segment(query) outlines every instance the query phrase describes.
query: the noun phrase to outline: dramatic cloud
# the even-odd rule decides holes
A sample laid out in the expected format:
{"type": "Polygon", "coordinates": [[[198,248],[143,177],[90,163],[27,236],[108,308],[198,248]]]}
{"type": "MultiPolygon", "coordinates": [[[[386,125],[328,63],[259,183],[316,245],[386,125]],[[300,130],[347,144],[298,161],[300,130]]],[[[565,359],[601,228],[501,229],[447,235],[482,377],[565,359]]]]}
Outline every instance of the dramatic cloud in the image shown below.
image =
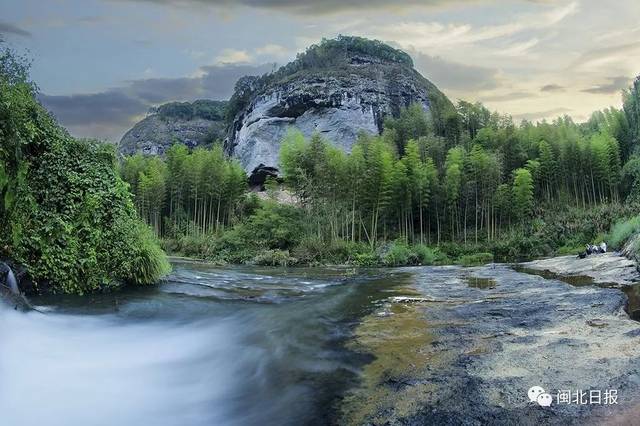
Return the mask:
{"type": "Polygon", "coordinates": [[[491,89],[497,87],[497,70],[473,65],[466,65],[419,53],[412,53],[416,68],[428,79],[442,89],[461,90],[480,90],[491,89]]]}
{"type": "Polygon", "coordinates": [[[277,57],[282,58],[290,56],[291,52],[285,47],[280,45],[274,44],[268,44],[261,47],[255,49],[255,53],[262,56],[277,57]]]}
{"type": "Polygon", "coordinates": [[[635,42],[609,46],[590,50],[584,53],[574,62],[573,67],[580,69],[592,69],[614,63],[624,63],[628,61],[633,61],[634,65],[637,66],[637,59],[640,54],[640,42],[635,42]]]}
{"type": "MultiPolygon", "coordinates": [[[[477,3],[479,0],[404,0],[400,1],[378,0],[119,0],[123,1],[146,2],[176,6],[182,6],[186,4],[196,4],[218,6],[241,6],[275,10],[298,14],[307,14],[311,13],[322,14],[333,14],[349,10],[362,10],[379,9],[402,10],[413,7],[432,7],[450,5],[454,3],[477,3]]],[[[521,0],[525,2],[540,3],[546,2],[545,0],[521,0]]]]}
{"type": "Polygon", "coordinates": [[[542,92],[547,92],[551,93],[558,92],[562,92],[566,90],[563,86],[556,84],[549,84],[541,87],[540,90],[542,92]]]}
{"type": "Polygon", "coordinates": [[[58,96],[40,95],[40,100],[47,108],[51,110],[59,121],[65,125],[70,126],[82,125],[96,121],[107,123],[129,123],[132,117],[144,113],[149,107],[141,100],[124,93],[121,89],[114,89],[105,92],[93,94],[77,94],[66,96],[58,96]]]}
{"type": "Polygon", "coordinates": [[[252,59],[248,52],[244,50],[228,49],[223,49],[221,53],[215,58],[216,62],[220,64],[238,64],[249,63],[252,59]]]}
{"type": "Polygon", "coordinates": [[[191,101],[197,99],[230,99],[236,80],[245,75],[260,75],[274,70],[274,63],[256,66],[242,65],[220,65],[203,67],[197,76],[171,79],[167,78],[160,78],[133,80],[122,86],[98,93],[90,94],[76,94],[65,96],[52,96],[44,94],[39,97],[41,101],[72,134],[79,137],[96,137],[113,141],[118,141],[124,132],[129,128],[154,105],[172,101],[191,101]]]}
{"type": "Polygon", "coordinates": [[[498,102],[511,101],[531,98],[538,96],[532,93],[526,92],[513,92],[502,95],[487,96],[482,99],[485,102],[498,102]]]}
{"type": "Polygon", "coordinates": [[[532,121],[545,119],[550,118],[554,118],[561,115],[566,114],[571,112],[572,110],[568,108],[561,107],[548,110],[519,114],[514,114],[513,118],[517,120],[525,120],[532,121]]]}
{"type": "Polygon", "coordinates": [[[31,33],[17,26],[10,23],[4,22],[0,22],[0,35],[5,34],[11,34],[20,36],[25,37],[31,37],[32,35],[31,33]]]}
{"type": "MultiPolygon", "coordinates": [[[[438,22],[429,22],[417,21],[394,23],[377,30],[383,39],[393,40],[405,47],[410,46],[420,49],[445,49],[492,40],[501,39],[526,31],[543,29],[552,27],[579,10],[578,2],[573,2],[566,5],[548,11],[535,14],[525,14],[518,16],[506,23],[493,25],[479,26],[475,27],[469,24],[445,24],[438,22]]],[[[532,39],[525,42],[513,45],[503,51],[512,56],[521,54],[538,44],[539,40],[532,39]]]]}
{"type": "Polygon", "coordinates": [[[611,78],[609,83],[604,84],[596,86],[582,90],[582,91],[586,93],[597,94],[611,94],[619,92],[625,88],[629,87],[631,79],[628,77],[615,77],[611,78]]]}

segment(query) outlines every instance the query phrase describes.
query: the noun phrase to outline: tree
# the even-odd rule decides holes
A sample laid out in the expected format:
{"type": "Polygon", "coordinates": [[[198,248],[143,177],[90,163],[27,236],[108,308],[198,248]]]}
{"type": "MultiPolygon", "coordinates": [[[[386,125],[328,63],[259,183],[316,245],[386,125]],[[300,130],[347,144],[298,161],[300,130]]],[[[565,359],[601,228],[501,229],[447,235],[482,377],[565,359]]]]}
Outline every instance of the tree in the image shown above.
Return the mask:
{"type": "Polygon", "coordinates": [[[543,192],[548,202],[549,202],[555,197],[555,190],[557,183],[556,181],[557,177],[557,168],[556,155],[553,151],[552,146],[543,139],[539,144],[539,170],[540,181],[542,185],[543,192]]]}
{"type": "Polygon", "coordinates": [[[386,136],[395,146],[399,155],[403,155],[406,143],[410,140],[416,140],[421,137],[426,136],[434,132],[429,116],[424,110],[422,104],[414,103],[407,107],[401,109],[398,118],[388,117],[385,121],[384,125],[386,136]]]}
{"type": "Polygon", "coordinates": [[[122,283],[151,284],[169,271],[170,267],[164,254],[146,226],[138,220],[127,186],[117,174],[114,148],[94,141],[73,139],[37,101],[35,86],[27,82],[28,68],[16,68],[19,62],[9,50],[0,53],[0,189],[3,195],[0,216],[2,227],[0,249],[14,261],[26,267],[38,290],[80,294],[108,289],[122,283]]]}
{"type": "MultiPolygon", "coordinates": [[[[462,173],[464,162],[464,151],[460,146],[449,150],[445,164],[444,187],[446,195],[447,207],[449,208],[450,222],[450,234],[453,239],[456,233],[456,225],[458,225],[459,208],[459,204],[461,192],[462,178],[462,173]]],[[[459,227],[457,232],[459,235],[459,227]]]]}
{"type": "Polygon", "coordinates": [[[630,130],[630,141],[629,146],[634,148],[629,149],[629,153],[640,145],[640,75],[634,81],[631,87],[627,90],[623,92],[623,107],[630,130]]]}
{"type": "Polygon", "coordinates": [[[521,168],[515,170],[512,191],[512,197],[514,214],[518,221],[522,222],[528,219],[532,213],[533,203],[533,180],[531,174],[527,169],[521,168]]]}

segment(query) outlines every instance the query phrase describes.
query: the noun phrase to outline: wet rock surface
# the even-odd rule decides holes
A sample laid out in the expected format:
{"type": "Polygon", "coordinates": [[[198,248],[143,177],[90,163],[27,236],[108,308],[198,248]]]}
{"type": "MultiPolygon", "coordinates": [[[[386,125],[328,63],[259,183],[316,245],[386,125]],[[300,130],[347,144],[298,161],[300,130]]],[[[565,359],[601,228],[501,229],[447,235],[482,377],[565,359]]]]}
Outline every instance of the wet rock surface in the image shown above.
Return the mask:
{"type": "Polygon", "coordinates": [[[33,308],[21,292],[21,285],[27,287],[30,283],[26,271],[22,268],[18,268],[12,264],[0,261],[0,302],[13,309],[23,311],[27,311],[33,308]],[[15,267],[16,271],[13,270],[15,267]]]}
{"type": "Polygon", "coordinates": [[[617,253],[592,254],[584,259],[580,259],[575,256],[564,256],[523,263],[520,265],[524,268],[539,271],[547,271],[557,275],[568,276],[585,276],[591,278],[594,283],[622,285],[629,285],[640,281],[640,274],[637,269],[635,261],[629,259],[617,253]]]}
{"type": "Polygon", "coordinates": [[[369,350],[379,359],[393,360],[395,355],[379,351],[381,347],[389,348],[395,337],[406,333],[397,324],[398,304],[405,306],[402,316],[411,311],[412,328],[421,328],[426,340],[415,340],[398,348],[396,360],[401,364],[388,369],[380,367],[374,378],[365,376],[365,383],[377,382],[378,393],[367,392],[351,399],[350,412],[357,411],[353,405],[368,413],[356,419],[350,417],[350,424],[442,424],[446,425],[515,424],[597,424],[631,409],[640,394],[640,324],[630,319],[624,310],[626,296],[621,290],[591,286],[575,287],[561,281],[518,272],[504,264],[474,268],[442,267],[413,269],[413,283],[409,287],[416,294],[403,300],[391,297],[380,309],[376,316],[364,321],[366,331],[372,320],[378,323],[379,335],[377,342],[362,342],[362,350],[369,350]],[[617,404],[556,404],[558,390],[584,391],[597,390],[617,390],[617,404]],[[542,386],[553,398],[552,406],[544,408],[528,400],[527,391],[531,386],[542,386]],[[472,286],[469,279],[491,280],[492,285],[472,286]],[[405,353],[415,354],[407,363],[405,353]],[[394,391],[387,394],[379,389],[394,391]]]}

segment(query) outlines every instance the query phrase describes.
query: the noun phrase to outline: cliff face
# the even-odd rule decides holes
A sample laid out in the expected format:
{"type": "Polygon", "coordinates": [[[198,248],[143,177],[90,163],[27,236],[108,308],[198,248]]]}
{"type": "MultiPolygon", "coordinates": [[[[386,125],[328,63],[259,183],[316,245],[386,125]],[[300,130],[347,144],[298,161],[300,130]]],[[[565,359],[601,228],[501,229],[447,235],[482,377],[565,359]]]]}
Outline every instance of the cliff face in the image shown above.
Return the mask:
{"type": "Polygon", "coordinates": [[[365,43],[378,43],[356,38],[344,38],[332,41],[340,44],[328,48],[323,44],[313,47],[293,62],[271,75],[239,82],[230,104],[237,111],[230,111],[234,119],[229,129],[226,145],[228,153],[238,158],[249,174],[258,166],[277,167],[280,143],[288,128],[295,127],[308,137],[317,131],[330,142],[348,152],[356,141],[359,131],[377,134],[382,131],[383,118],[387,115],[396,115],[401,108],[417,102],[438,121],[443,114],[443,110],[454,108],[446,97],[431,83],[414,70],[411,59],[405,54],[381,43],[373,49],[359,49],[353,46],[353,40],[365,43]],[[308,55],[315,55],[310,61],[308,55]]]}
{"type": "Polygon", "coordinates": [[[234,94],[229,102],[199,101],[192,103],[174,103],[163,105],[125,134],[120,144],[120,152],[124,154],[142,153],[148,155],[161,155],[176,141],[192,147],[207,145],[216,140],[224,140],[226,153],[237,158],[248,173],[266,171],[272,175],[279,166],[280,142],[289,128],[295,127],[308,137],[317,131],[327,140],[349,153],[360,132],[375,134],[381,133],[385,116],[398,114],[402,108],[417,103],[432,116],[436,131],[442,132],[448,115],[455,111],[454,106],[435,86],[416,71],[409,55],[380,42],[356,37],[341,37],[312,46],[294,60],[273,73],[257,77],[242,77],[236,85],[234,94]]]}
{"type": "Polygon", "coordinates": [[[130,155],[138,153],[145,155],[162,155],[172,145],[177,142],[192,148],[211,145],[214,141],[224,139],[226,132],[224,117],[226,102],[201,100],[190,103],[171,103],[160,106],[147,117],[138,123],[124,135],[119,144],[119,152],[126,155],[130,155]]]}

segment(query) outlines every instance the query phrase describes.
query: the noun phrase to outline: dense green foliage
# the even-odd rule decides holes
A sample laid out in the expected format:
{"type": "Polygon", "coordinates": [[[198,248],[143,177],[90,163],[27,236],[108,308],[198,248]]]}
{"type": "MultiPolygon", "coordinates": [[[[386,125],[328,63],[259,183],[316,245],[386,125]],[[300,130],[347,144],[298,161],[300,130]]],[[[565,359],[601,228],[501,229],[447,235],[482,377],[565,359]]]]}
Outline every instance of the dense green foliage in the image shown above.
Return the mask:
{"type": "Polygon", "coordinates": [[[612,247],[620,250],[623,246],[632,236],[640,234],[640,216],[635,216],[629,219],[617,222],[611,229],[607,236],[607,239],[612,247]]]}
{"type": "MultiPolygon", "coordinates": [[[[211,155],[215,160],[185,167],[194,176],[200,176],[199,183],[171,173],[176,147],[165,160],[136,157],[127,159],[122,172],[135,191],[138,209],[166,240],[170,250],[226,262],[256,262],[261,264],[328,263],[350,263],[367,266],[456,262],[467,264],[578,252],[588,242],[600,240],[618,219],[635,215],[640,188],[640,159],[635,153],[633,106],[636,86],[624,94],[625,110],[609,109],[595,113],[587,123],[578,125],[566,116],[551,122],[515,124],[510,117],[489,112],[483,105],[459,101],[455,130],[448,136],[438,135],[430,117],[417,105],[403,109],[397,117],[385,119],[385,130],[381,136],[361,135],[350,153],[343,152],[318,134],[306,140],[301,133],[291,129],[282,142],[280,156],[284,187],[296,196],[296,206],[283,206],[244,195],[239,172],[237,183],[231,191],[221,170],[233,170],[239,166],[223,157],[221,151],[199,151],[189,154],[181,147],[182,157],[211,155]],[[180,207],[171,208],[164,194],[182,192],[180,207]],[[222,201],[225,220],[212,222],[218,216],[217,197],[222,201]],[[175,214],[184,218],[179,226],[166,225],[175,214]],[[159,211],[165,218],[161,227],[155,218],[159,211]]],[[[269,193],[279,186],[272,182],[269,193]]]]}
{"type": "Polygon", "coordinates": [[[193,102],[170,102],[151,109],[149,113],[157,114],[163,118],[175,118],[183,120],[191,120],[196,118],[200,118],[213,121],[222,120],[225,118],[227,101],[197,100],[193,102]]]}
{"type": "Polygon", "coordinates": [[[380,240],[400,238],[410,243],[453,241],[493,241],[515,226],[526,226],[545,209],[556,210],[563,204],[585,207],[618,202],[620,198],[621,159],[617,139],[602,130],[591,133],[585,132],[567,118],[558,119],[554,124],[542,123],[535,125],[524,123],[518,127],[504,116],[477,130],[475,139],[466,134],[467,143],[456,145],[417,129],[428,129],[425,120],[409,109],[405,117],[389,121],[390,125],[380,138],[362,135],[350,154],[345,154],[317,135],[306,142],[300,133],[290,133],[283,142],[281,154],[282,170],[286,181],[301,199],[310,216],[318,222],[318,237],[367,242],[373,246],[380,240]]]}
{"type": "Polygon", "coordinates": [[[121,166],[121,174],[130,185],[138,212],[155,231],[158,236],[169,237],[185,234],[201,234],[217,231],[234,222],[242,213],[242,205],[247,187],[247,178],[241,166],[236,162],[227,160],[220,145],[216,145],[210,149],[199,148],[191,152],[182,144],[175,144],[167,151],[165,159],[136,155],[125,159],[121,166]]]}
{"type": "Polygon", "coordinates": [[[126,185],[117,175],[114,148],[92,142],[73,139],[62,129],[36,100],[34,85],[28,82],[26,67],[8,50],[0,56],[0,219],[3,231],[0,236],[2,254],[25,266],[40,291],[48,291],[81,294],[104,289],[123,283],[148,284],[154,282],[169,270],[169,264],[150,231],[138,219],[126,185]]]}
{"type": "Polygon", "coordinates": [[[384,61],[400,63],[409,67],[413,67],[413,60],[406,52],[392,47],[387,44],[377,40],[372,40],[361,37],[340,35],[334,39],[324,39],[318,44],[310,46],[306,51],[298,54],[296,60],[283,67],[279,72],[286,75],[294,74],[302,69],[319,68],[323,68],[335,66],[347,61],[354,55],[361,55],[379,58],[384,61]]]}

